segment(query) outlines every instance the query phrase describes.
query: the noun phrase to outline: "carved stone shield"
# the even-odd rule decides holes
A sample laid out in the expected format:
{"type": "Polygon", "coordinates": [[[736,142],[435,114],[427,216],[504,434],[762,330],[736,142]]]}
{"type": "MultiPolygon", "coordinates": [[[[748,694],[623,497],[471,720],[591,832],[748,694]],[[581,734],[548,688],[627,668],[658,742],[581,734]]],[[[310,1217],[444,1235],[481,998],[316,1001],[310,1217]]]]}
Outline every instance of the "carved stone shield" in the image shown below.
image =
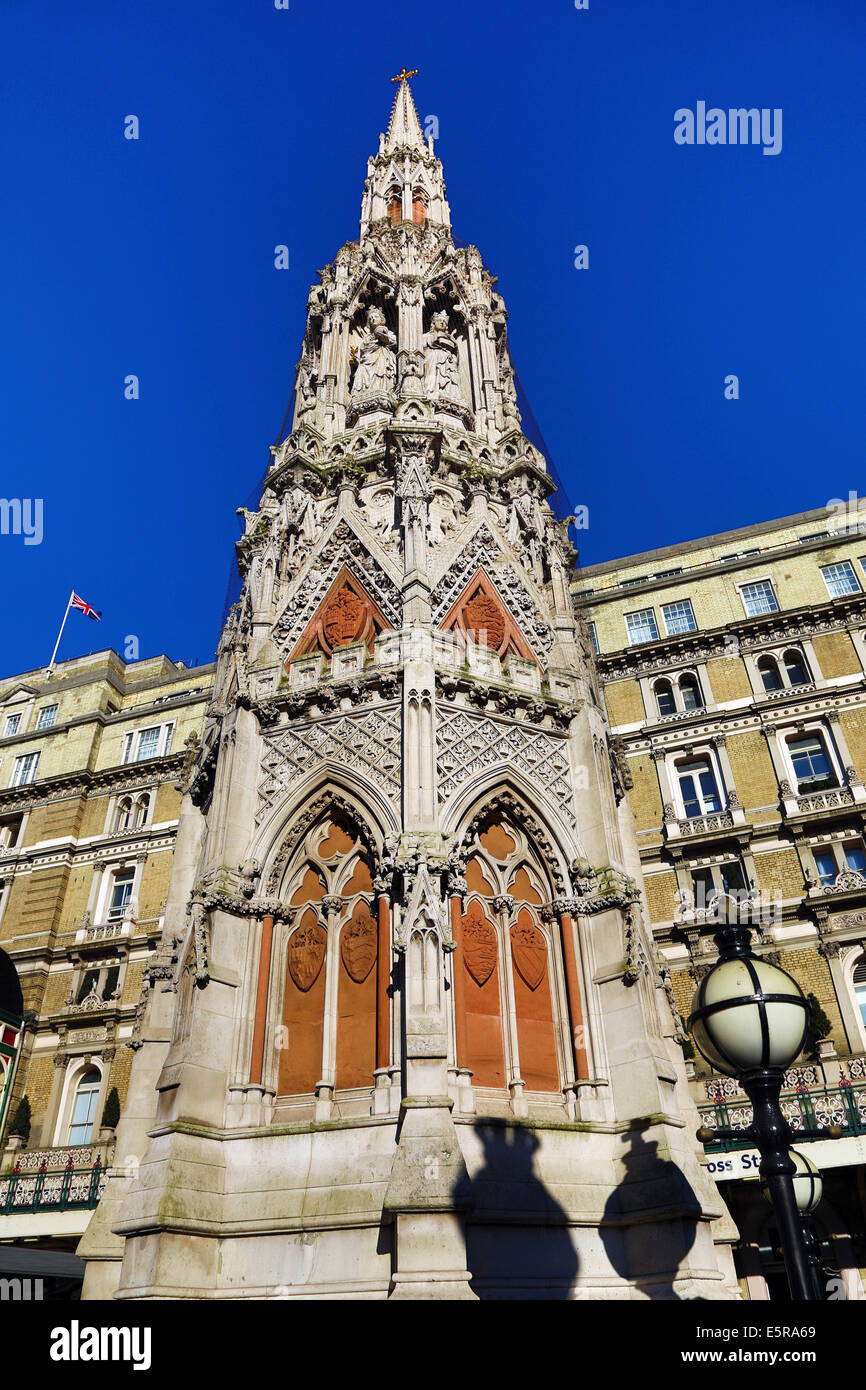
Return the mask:
{"type": "Polygon", "coordinates": [[[344,927],[341,934],[341,954],[343,963],[350,977],[357,983],[363,982],[369,974],[377,955],[377,929],[376,924],[368,908],[364,905],[356,910],[352,918],[344,927]]]}
{"type": "Polygon", "coordinates": [[[505,618],[500,608],[492,598],[483,593],[478,593],[466,602],[463,612],[466,625],[477,638],[486,642],[487,646],[498,650],[505,635],[505,618]]]}
{"type": "Polygon", "coordinates": [[[346,587],[341,589],[328,604],[322,618],[324,633],[331,648],[359,639],[364,627],[368,607],[353,591],[346,587]]]}
{"type": "Polygon", "coordinates": [[[511,945],[514,964],[520,976],[529,989],[534,991],[544,978],[547,961],[547,951],[545,939],[540,931],[532,923],[523,921],[511,927],[511,945]]]}
{"type": "Polygon", "coordinates": [[[325,959],[327,938],[325,930],[315,921],[306,925],[301,925],[291,936],[288,947],[288,967],[290,976],[297,987],[303,992],[307,992],[315,982],[319,975],[325,959]]]}
{"type": "Polygon", "coordinates": [[[492,975],[497,963],[497,942],[495,929],[485,917],[480,904],[477,900],[472,900],[462,921],[464,958],[467,970],[478,986],[482,987],[492,975]]]}

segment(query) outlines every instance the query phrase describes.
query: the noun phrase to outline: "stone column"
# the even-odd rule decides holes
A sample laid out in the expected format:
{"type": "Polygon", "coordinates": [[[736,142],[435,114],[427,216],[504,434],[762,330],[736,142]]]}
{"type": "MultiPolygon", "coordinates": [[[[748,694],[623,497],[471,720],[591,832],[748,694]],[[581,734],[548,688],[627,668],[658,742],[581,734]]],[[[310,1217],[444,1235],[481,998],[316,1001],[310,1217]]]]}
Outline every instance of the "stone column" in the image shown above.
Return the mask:
{"type": "Polygon", "coordinates": [[[327,946],[325,967],[326,971],[323,1031],[322,1077],[316,1087],[315,1120],[325,1120],[331,1118],[336,1082],[336,1044],[338,1015],[339,959],[338,937],[340,920],[343,912],[343,899],[336,896],[327,896],[322,899],[321,909],[327,920],[327,946]]]}
{"type": "Polygon", "coordinates": [[[274,919],[270,914],[262,919],[259,962],[250,1072],[250,1085],[260,1087],[262,1083],[264,1051],[273,931],[274,919]]]}
{"type": "Polygon", "coordinates": [[[406,1030],[405,1041],[406,1095],[402,1102],[398,1142],[384,1203],[384,1212],[395,1223],[394,1266],[390,1298],[398,1300],[473,1300],[467,1263],[463,1209],[469,1204],[468,1179],[451,1113],[454,1102],[447,1093],[447,1038],[442,996],[443,970],[441,938],[425,912],[408,925],[406,952],[406,1030]]]}
{"type": "Polygon", "coordinates": [[[570,1019],[572,1045],[576,1079],[580,1081],[589,1079],[589,1070],[576,949],[574,924],[570,913],[564,910],[564,904],[557,904],[563,950],[567,996],[570,1019]]]}
{"type": "Polygon", "coordinates": [[[376,1054],[372,1114],[389,1114],[396,1105],[396,1099],[391,1100],[392,1074],[400,1069],[391,1066],[391,999],[389,994],[392,970],[391,913],[389,893],[377,884],[378,892],[376,1010],[376,1054]]]}
{"type": "Polygon", "coordinates": [[[463,912],[463,900],[459,892],[453,892],[449,901],[451,933],[455,948],[451,958],[452,964],[453,1005],[455,1028],[455,1075],[457,1104],[460,1113],[468,1114],[475,1113],[475,1098],[472,1083],[472,1071],[466,1064],[468,1052],[466,1034],[465,971],[462,924],[463,912]]]}

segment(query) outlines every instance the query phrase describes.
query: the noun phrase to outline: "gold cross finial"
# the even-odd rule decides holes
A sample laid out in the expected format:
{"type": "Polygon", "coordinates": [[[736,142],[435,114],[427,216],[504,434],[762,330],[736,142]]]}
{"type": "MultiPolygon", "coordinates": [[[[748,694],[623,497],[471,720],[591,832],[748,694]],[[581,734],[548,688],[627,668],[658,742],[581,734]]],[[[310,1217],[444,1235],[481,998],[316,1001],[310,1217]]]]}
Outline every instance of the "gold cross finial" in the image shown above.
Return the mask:
{"type": "Polygon", "coordinates": [[[404,66],[400,73],[390,79],[393,82],[403,82],[417,75],[419,69],[407,70],[404,66]]]}

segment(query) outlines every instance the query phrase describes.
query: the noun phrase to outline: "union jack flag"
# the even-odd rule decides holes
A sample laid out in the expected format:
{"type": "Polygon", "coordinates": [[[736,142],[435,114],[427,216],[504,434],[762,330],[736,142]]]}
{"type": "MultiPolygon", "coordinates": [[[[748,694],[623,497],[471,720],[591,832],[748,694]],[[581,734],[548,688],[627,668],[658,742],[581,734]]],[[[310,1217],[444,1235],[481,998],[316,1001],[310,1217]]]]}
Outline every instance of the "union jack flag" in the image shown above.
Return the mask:
{"type": "Polygon", "coordinates": [[[101,613],[93,608],[73,591],[70,602],[70,606],[83,612],[85,616],[97,621],[101,621],[101,613]]]}

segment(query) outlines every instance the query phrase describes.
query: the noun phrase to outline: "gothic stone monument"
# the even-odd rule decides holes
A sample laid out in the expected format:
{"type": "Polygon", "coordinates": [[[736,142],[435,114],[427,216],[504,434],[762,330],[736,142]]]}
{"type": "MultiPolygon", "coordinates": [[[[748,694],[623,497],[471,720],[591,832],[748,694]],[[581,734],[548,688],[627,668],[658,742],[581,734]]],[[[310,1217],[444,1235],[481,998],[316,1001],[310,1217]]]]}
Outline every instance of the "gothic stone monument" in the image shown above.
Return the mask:
{"type": "Polygon", "coordinates": [[[574,549],[547,501],[554,488],[542,455],[522,433],[502,299],[476,248],[454,246],[441,164],[422,131],[405,72],[364,184],[359,239],[343,246],[310,293],[291,432],[279,446],[237,549],[244,588],[220,638],[216,686],[200,746],[191,751],[162,946],[141,1008],[129,1100],[118,1132],[118,1167],[79,1249],[88,1261],[85,1297],[235,1297],[421,1299],[735,1297],[724,1205],[698,1161],[671,997],[647,934],[626,774],[610,743],[588,640],[569,601],[574,549]]]}

